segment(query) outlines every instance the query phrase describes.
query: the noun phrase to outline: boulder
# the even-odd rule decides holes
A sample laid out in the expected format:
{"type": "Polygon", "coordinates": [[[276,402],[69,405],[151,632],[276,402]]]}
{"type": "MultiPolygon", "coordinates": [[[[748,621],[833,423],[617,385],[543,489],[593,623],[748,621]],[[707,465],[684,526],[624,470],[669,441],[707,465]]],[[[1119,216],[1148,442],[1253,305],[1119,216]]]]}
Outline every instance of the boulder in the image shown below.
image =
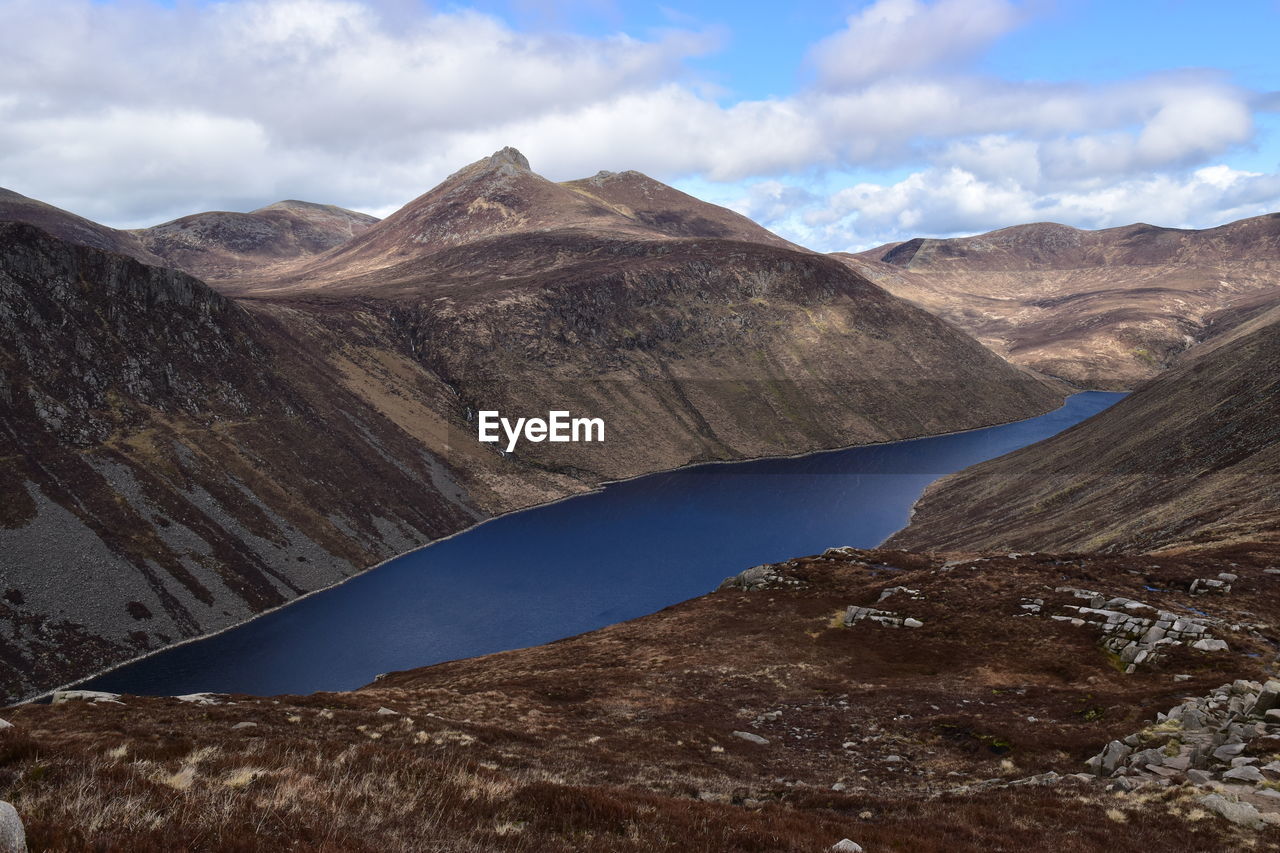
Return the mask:
{"type": "Polygon", "coordinates": [[[1123,760],[1129,756],[1133,750],[1119,741],[1112,741],[1104,749],[1101,755],[1100,768],[1104,774],[1109,774],[1115,770],[1123,760]]]}
{"type": "Polygon", "coordinates": [[[14,727],[12,723],[11,723],[6,720],[0,719],[0,731],[6,730],[14,727]]]}
{"type": "Polygon", "coordinates": [[[845,838],[833,845],[830,849],[839,853],[863,853],[864,849],[863,847],[850,839],[845,838]]]}
{"type": "Polygon", "coordinates": [[[24,825],[14,806],[6,801],[0,801],[0,853],[26,853],[27,849],[24,825]]]}
{"type": "Polygon", "coordinates": [[[1206,808],[1233,823],[1255,829],[1261,828],[1264,824],[1261,815],[1252,804],[1233,801],[1215,793],[1201,798],[1199,802],[1206,808]]]}
{"type": "Polygon", "coordinates": [[[379,708],[376,712],[377,715],[388,716],[394,715],[398,716],[399,712],[384,706],[379,708]]]}
{"type": "Polygon", "coordinates": [[[1248,747],[1245,743],[1227,743],[1215,749],[1212,754],[1214,758],[1226,762],[1239,755],[1248,747]]]}
{"type": "Polygon", "coordinates": [[[732,731],[733,736],[737,737],[752,743],[760,745],[765,745],[769,743],[768,739],[754,733],[742,731],[732,731]]]}
{"type": "Polygon", "coordinates": [[[52,704],[59,704],[70,701],[77,701],[98,702],[102,701],[111,702],[118,702],[121,694],[100,691],[84,690],[60,690],[52,692],[52,704]]]}
{"type": "Polygon", "coordinates": [[[1253,716],[1264,716],[1267,712],[1280,706],[1280,681],[1270,679],[1261,689],[1249,713],[1253,716]]]}
{"type": "Polygon", "coordinates": [[[258,723],[250,721],[243,721],[235,724],[231,727],[234,730],[242,730],[257,727],[258,723]]]}
{"type": "Polygon", "coordinates": [[[1206,638],[1195,641],[1192,645],[1193,649],[1204,651],[1227,651],[1228,647],[1227,643],[1219,639],[1206,638]]]}
{"type": "Polygon", "coordinates": [[[1222,774],[1221,778],[1225,781],[1237,781],[1252,784],[1256,784],[1266,780],[1262,773],[1258,768],[1251,765],[1241,765],[1228,770],[1222,774]]]}

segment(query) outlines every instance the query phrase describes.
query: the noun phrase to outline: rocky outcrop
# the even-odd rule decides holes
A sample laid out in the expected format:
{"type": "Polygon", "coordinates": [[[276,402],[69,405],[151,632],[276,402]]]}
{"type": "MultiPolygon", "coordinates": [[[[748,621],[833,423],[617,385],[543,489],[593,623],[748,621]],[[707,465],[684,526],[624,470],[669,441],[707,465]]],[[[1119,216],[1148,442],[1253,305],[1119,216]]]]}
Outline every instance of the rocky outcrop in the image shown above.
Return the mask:
{"type": "Polygon", "coordinates": [[[1086,763],[1092,773],[1111,780],[1115,787],[1126,790],[1142,785],[1167,786],[1183,783],[1213,791],[1199,798],[1200,805],[1234,823],[1256,829],[1266,824],[1280,825],[1280,761],[1273,760],[1280,742],[1280,682],[1239,680],[1212,690],[1208,695],[1189,699],[1159,715],[1151,725],[1120,740],[1114,740],[1086,763]]]}

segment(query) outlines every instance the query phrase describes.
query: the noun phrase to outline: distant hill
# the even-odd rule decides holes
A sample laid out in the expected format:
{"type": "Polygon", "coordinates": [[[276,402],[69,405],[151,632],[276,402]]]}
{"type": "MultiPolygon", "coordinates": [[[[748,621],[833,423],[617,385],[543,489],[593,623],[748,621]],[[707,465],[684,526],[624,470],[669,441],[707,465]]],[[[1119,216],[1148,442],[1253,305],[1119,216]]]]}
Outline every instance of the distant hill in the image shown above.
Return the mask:
{"type": "Polygon", "coordinates": [[[945,239],[914,239],[858,254],[837,256],[888,290],[960,326],[1017,364],[1091,388],[1128,389],[1158,374],[1194,345],[1224,328],[1222,321],[1241,305],[1280,303],[1280,214],[1271,214],[1204,230],[1169,229],[1140,224],[1088,232],[1050,222],[1022,225],[972,237],[945,239]]]}
{"type": "Polygon", "coordinates": [[[147,249],[169,264],[206,280],[213,281],[264,272],[299,262],[334,248],[362,233],[379,220],[375,217],[334,206],[290,200],[276,203],[249,213],[212,212],[189,215],[164,224],[133,232],[147,249]]]}

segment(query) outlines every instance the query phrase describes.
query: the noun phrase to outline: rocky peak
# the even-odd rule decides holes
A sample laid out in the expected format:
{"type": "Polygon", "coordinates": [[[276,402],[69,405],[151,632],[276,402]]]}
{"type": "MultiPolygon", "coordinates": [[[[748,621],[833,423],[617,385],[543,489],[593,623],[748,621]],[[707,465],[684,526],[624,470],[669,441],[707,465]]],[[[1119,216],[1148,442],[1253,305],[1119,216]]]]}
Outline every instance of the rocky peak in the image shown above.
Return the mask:
{"type": "Polygon", "coordinates": [[[519,170],[528,172],[532,171],[529,161],[520,151],[513,147],[507,146],[489,156],[484,162],[488,165],[503,168],[503,172],[510,173],[511,169],[519,170]]]}

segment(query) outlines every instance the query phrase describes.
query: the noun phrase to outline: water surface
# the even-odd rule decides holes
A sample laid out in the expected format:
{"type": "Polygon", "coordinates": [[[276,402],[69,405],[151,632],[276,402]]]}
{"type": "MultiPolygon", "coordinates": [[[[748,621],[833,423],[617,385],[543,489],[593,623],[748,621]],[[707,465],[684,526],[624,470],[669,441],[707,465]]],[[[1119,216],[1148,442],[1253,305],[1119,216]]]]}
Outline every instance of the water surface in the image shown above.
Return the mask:
{"type": "Polygon", "coordinates": [[[1061,409],[1030,420],[959,434],[820,453],[805,457],[698,466],[610,485],[598,492],[496,519],[457,536],[396,559],[379,568],[217,636],[166,651],[94,679],[85,687],[120,692],[167,695],[203,691],[278,694],[350,689],[369,683],[378,673],[539,644],[643,615],[709,591],[727,576],[754,565],[817,553],[832,546],[874,547],[905,524],[911,507],[927,484],[941,476],[1047,438],[1112,405],[1124,394],[1088,391],[1071,397],[1061,409]]]}

